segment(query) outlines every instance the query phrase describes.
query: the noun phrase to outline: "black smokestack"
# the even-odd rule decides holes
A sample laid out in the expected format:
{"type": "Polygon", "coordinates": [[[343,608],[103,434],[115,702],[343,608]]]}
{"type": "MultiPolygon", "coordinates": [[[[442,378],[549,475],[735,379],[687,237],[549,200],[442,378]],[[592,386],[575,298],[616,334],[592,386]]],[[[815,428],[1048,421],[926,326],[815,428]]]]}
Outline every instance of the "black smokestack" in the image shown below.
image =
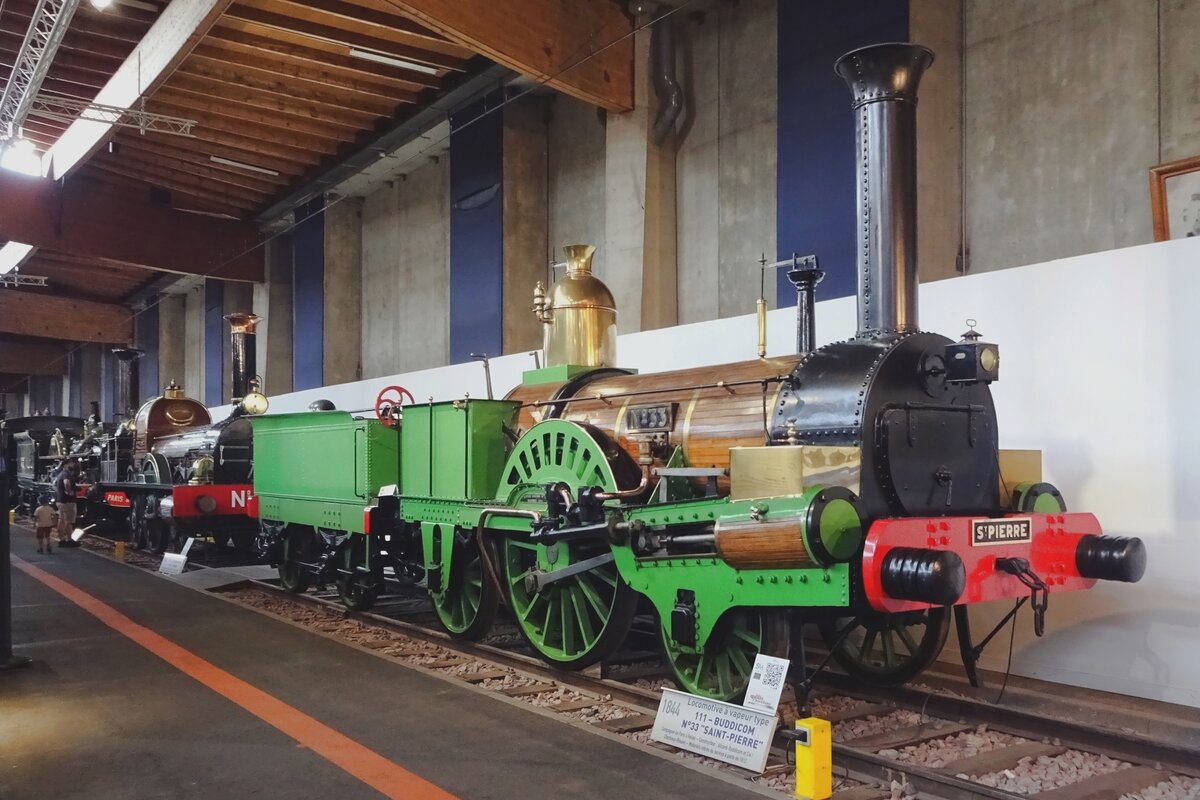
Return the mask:
{"type": "Polygon", "coordinates": [[[236,403],[245,397],[250,392],[250,381],[257,376],[256,359],[256,326],[260,318],[252,313],[233,313],[225,317],[231,325],[232,402],[236,403]]]}
{"type": "Polygon", "coordinates": [[[118,420],[131,418],[134,412],[135,392],[134,387],[137,381],[137,360],[144,355],[143,351],[131,348],[114,348],[113,352],[117,360],[116,371],[116,393],[114,415],[118,420]]]}

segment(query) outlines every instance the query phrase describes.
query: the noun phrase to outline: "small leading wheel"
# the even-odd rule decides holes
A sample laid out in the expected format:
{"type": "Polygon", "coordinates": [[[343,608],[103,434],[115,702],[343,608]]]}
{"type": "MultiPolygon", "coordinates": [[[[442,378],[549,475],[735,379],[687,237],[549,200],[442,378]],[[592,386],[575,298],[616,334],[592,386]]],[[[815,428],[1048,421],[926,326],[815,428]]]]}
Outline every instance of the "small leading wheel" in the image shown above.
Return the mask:
{"type": "Polygon", "coordinates": [[[320,552],[320,543],[316,533],[312,528],[288,526],[282,536],[282,555],[278,570],[281,585],[287,592],[299,594],[307,590],[312,576],[307,565],[316,561],[320,552]]]}
{"type": "Polygon", "coordinates": [[[772,609],[734,608],[724,613],[700,652],[689,651],[673,640],[666,625],[660,625],[660,634],[663,650],[670,665],[677,685],[684,691],[711,699],[729,702],[739,702],[745,692],[756,656],[760,653],[786,659],[790,650],[790,625],[786,612],[772,609]]]}
{"type": "Polygon", "coordinates": [[[364,611],[373,607],[380,593],[380,586],[374,575],[357,571],[357,567],[367,565],[366,553],[367,543],[364,536],[351,534],[351,540],[345,551],[343,558],[343,569],[351,571],[352,575],[339,577],[336,582],[337,591],[341,601],[349,610],[364,611]]]}
{"type": "Polygon", "coordinates": [[[951,615],[948,608],[936,607],[931,609],[890,614],[872,611],[853,617],[845,617],[821,622],[818,627],[825,644],[832,649],[834,659],[852,678],[876,685],[895,685],[909,681],[933,663],[943,649],[949,629],[951,615]]]}
{"type": "MultiPolygon", "coordinates": [[[[455,529],[454,548],[450,573],[444,580],[444,590],[431,596],[434,608],[443,627],[453,638],[474,641],[484,636],[490,629],[496,618],[500,603],[500,592],[495,580],[484,565],[478,545],[460,529],[455,529]]],[[[495,547],[489,546],[488,554],[493,570],[499,570],[495,547]]]]}
{"type": "Polygon", "coordinates": [[[383,388],[378,394],[375,403],[375,411],[377,419],[385,426],[393,427],[399,422],[398,410],[406,401],[409,405],[415,402],[412,393],[403,387],[394,385],[383,388]]]}

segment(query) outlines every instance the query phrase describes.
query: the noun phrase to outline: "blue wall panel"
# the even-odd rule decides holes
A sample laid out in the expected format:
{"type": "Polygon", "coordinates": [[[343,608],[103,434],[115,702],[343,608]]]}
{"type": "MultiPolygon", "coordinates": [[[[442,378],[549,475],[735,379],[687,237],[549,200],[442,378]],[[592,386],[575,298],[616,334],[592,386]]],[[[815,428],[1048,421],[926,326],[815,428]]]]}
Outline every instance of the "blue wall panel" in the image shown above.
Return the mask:
{"type": "Polygon", "coordinates": [[[451,114],[450,163],[450,362],[456,363],[468,360],[472,352],[483,352],[493,356],[502,353],[503,225],[502,209],[503,149],[503,111],[486,112],[502,103],[502,93],[494,94],[451,114]]]}
{"type": "Polygon", "coordinates": [[[136,409],[144,401],[159,394],[159,308],[157,304],[152,304],[137,317],[137,347],[143,351],[144,355],[137,363],[138,384],[134,388],[136,395],[131,401],[136,409]]]}
{"type": "MultiPolygon", "coordinates": [[[[795,254],[816,254],[827,276],[817,290],[819,300],[847,296],[856,293],[855,240],[854,120],[849,89],[832,69],[836,59],[848,51],[874,43],[908,40],[908,0],[842,0],[836,3],[814,3],[780,0],[778,7],[779,62],[778,95],[777,243],[779,259],[795,254]]],[[[786,277],[786,270],[778,270],[778,305],[795,305],[795,291],[786,277]]]]}
{"type": "MultiPolygon", "coordinates": [[[[318,197],[296,210],[297,224],[293,232],[293,387],[296,391],[323,386],[324,298],[324,197],[318,197]]],[[[356,331],[346,335],[357,335],[356,331]]]]}
{"type": "Polygon", "coordinates": [[[208,280],[205,286],[204,370],[205,382],[204,403],[209,406],[221,405],[228,400],[224,396],[224,344],[226,323],[223,318],[224,310],[224,284],[217,280],[208,280]]]}

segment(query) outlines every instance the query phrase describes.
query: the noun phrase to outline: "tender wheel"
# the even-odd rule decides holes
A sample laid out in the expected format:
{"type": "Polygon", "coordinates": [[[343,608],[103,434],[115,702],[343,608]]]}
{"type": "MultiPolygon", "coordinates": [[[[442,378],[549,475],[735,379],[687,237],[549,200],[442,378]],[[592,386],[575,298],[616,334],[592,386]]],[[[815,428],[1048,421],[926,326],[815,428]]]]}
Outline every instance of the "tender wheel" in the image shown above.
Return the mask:
{"type": "Polygon", "coordinates": [[[832,649],[833,657],[844,670],[857,680],[878,685],[895,685],[909,681],[929,666],[937,658],[944,646],[950,626],[949,608],[939,607],[926,610],[891,614],[872,611],[853,617],[845,617],[823,622],[818,625],[823,641],[832,649]]]}
{"type": "Polygon", "coordinates": [[[319,556],[320,550],[320,543],[314,530],[310,528],[290,527],[283,533],[282,556],[278,569],[281,585],[286,591],[299,594],[307,590],[312,577],[305,563],[314,563],[319,556]]]}
{"type": "Polygon", "coordinates": [[[146,546],[154,555],[162,555],[171,543],[173,537],[170,527],[163,520],[155,518],[145,520],[146,538],[146,546]]]}
{"type": "MultiPolygon", "coordinates": [[[[501,598],[495,579],[484,565],[478,544],[459,528],[454,534],[454,552],[450,575],[444,578],[444,590],[431,596],[434,608],[444,629],[454,638],[472,641],[482,638],[491,628],[497,615],[501,598]]],[[[499,561],[494,547],[489,546],[488,558],[498,577],[500,570],[499,561]]]]}
{"type": "MultiPolygon", "coordinates": [[[[370,575],[357,573],[350,576],[338,578],[336,582],[337,591],[342,603],[350,610],[365,611],[373,607],[380,593],[380,582],[370,575]]],[[[359,564],[365,566],[369,563],[365,557],[368,544],[362,535],[351,534],[351,540],[343,556],[343,568],[353,572],[359,564]]]]}
{"type": "Polygon", "coordinates": [[[682,647],[672,639],[667,625],[660,625],[661,642],[676,683],[681,689],[692,694],[727,702],[739,702],[746,691],[755,659],[759,653],[786,659],[790,651],[790,625],[786,612],[770,609],[734,608],[724,613],[700,652],[682,647]]]}

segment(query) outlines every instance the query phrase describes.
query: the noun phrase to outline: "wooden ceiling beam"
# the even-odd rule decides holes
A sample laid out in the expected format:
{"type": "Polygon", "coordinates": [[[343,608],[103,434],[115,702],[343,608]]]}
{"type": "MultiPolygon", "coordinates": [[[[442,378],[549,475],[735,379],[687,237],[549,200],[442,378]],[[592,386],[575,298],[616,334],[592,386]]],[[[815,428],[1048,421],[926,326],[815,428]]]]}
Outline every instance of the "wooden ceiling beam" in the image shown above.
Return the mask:
{"type": "MultiPolygon", "coordinates": [[[[29,390],[29,377],[25,375],[13,373],[0,373],[0,394],[10,394],[21,395],[28,394],[29,390]]],[[[12,417],[20,416],[20,411],[15,409],[8,415],[12,417]]],[[[0,342],[0,347],[5,346],[0,342]]]]}
{"type": "Polygon", "coordinates": [[[378,36],[366,34],[292,16],[294,9],[288,9],[288,13],[279,13],[235,4],[226,14],[235,18],[257,23],[270,28],[292,32],[400,58],[451,71],[465,71],[467,60],[420,48],[402,45],[378,36]]]}
{"type": "Polygon", "coordinates": [[[140,172],[167,172],[196,181],[198,186],[211,185],[211,189],[224,191],[227,186],[230,191],[246,192],[257,198],[259,202],[276,194],[281,186],[249,177],[251,173],[235,174],[183,159],[167,159],[126,149],[118,156],[96,157],[96,163],[106,164],[119,171],[127,166],[140,172]]]}
{"type": "Polygon", "coordinates": [[[416,101],[416,94],[366,78],[361,78],[339,70],[331,70],[301,62],[294,62],[276,57],[262,57],[249,53],[232,53],[210,45],[204,45],[197,48],[188,63],[206,63],[212,66],[226,66],[242,72],[249,71],[268,78],[282,78],[288,85],[299,84],[303,86],[328,87],[352,93],[347,102],[354,102],[361,97],[369,97],[384,104],[391,110],[402,103],[416,101]]]}
{"type": "Polygon", "coordinates": [[[89,166],[98,170],[121,174],[136,178],[148,184],[168,190],[173,194],[177,192],[212,202],[243,213],[253,210],[262,205],[262,200],[256,200],[257,195],[246,192],[236,191],[232,187],[216,186],[190,176],[182,175],[178,173],[128,164],[115,165],[94,158],[89,166]]]}
{"type": "Polygon", "coordinates": [[[246,170],[212,161],[211,156],[219,153],[202,153],[175,148],[148,141],[138,141],[144,137],[134,137],[128,145],[125,140],[121,140],[119,155],[131,154],[140,159],[147,160],[166,166],[174,163],[204,168],[226,173],[236,181],[245,182],[249,185],[258,185],[276,190],[292,184],[292,177],[282,174],[274,175],[246,170]]]}
{"type": "Polygon", "coordinates": [[[65,375],[67,371],[66,348],[52,343],[15,341],[6,339],[0,342],[0,372],[24,375],[65,375]]]}
{"type": "MultiPolygon", "coordinates": [[[[90,37],[81,27],[73,27],[67,31],[60,46],[60,51],[64,50],[91,54],[106,58],[124,59],[132,48],[126,44],[99,37],[90,37]]],[[[28,22],[22,22],[4,15],[0,20],[0,32],[6,37],[17,37],[18,43],[23,40],[28,27],[28,22]]]]}
{"type": "Polygon", "coordinates": [[[197,121],[192,133],[202,139],[213,130],[257,139],[275,148],[288,148],[320,155],[337,150],[340,140],[244,121],[219,113],[184,108],[172,102],[155,98],[147,102],[147,108],[153,112],[188,117],[197,121]]]}
{"type": "Polygon", "coordinates": [[[497,62],[563,92],[610,111],[621,112],[633,109],[633,22],[617,2],[566,0],[522,0],[516,3],[501,3],[494,0],[349,0],[356,5],[386,13],[401,12],[430,29],[497,62]]]}
{"type": "Polygon", "coordinates": [[[236,161],[277,171],[281,178],[294,179],[305,175],[310,166],[286,159],[258,154],[227,145],[215,143],[188,137],[173,137],[160,134],[150,134],[140,135],[130,132],[122,132],[116,139],[122,148],[127,147],[137,150],[144,150],[173,157],[177,154],[191,154],[204,162],[214,155],[236,161]]]}
{"type": "Polygon", "coordinates": [[[266,128],[275,128],[285,132],[293,132],[317,137],[335,142],[349,142],[355,139],[360,130],[305,118],[294,114],[266,112],[252,105],[237,103],[223,97],[215,99],[210,95],[199,95],[175,89],[168,84],[155,94],[154,101],[179,109],[176,113],[185,117],[194,112],[202,112],[249,123],[266,128]]]}
{"type": "Polygon", "coordinates": [[[82,179],[58,182],[0,171],[0,239],[21,241],[37,247],[140,266],[161,271],[261,282],[264,268],[260,233],[253,224],[204,218],[150,202],[147,198],[82,179]]]}
{"type": "Polygon", "coordinates": [[[181,74],[196,75],[236,86],[240,85],[289,98],[293,97],[298,99],[346,109],[369,112],[378,117],[390,116],[394,112],[396,104],[390,99],[384,99],[371,95],[357,94],[313,84],[286,80],[276,74],[244,68],[226,63],[213,63],[209,60],[197,60],[189,59],[180,69],[181,74]]]}
{"type": "Polygon", "coordinates": [[[196,75],[177,73],[169,84],[170,88],[211,97],[218,91],[222,99],[249,105],[268,111],[294,115],[356,129],[370,127],[380,117],[369,112],[324,104],[316,101],[274,93],[243,85],[232,84],[196,75]]]}
{"type": "MultiPolygon", "coordinates": [[[[88,36],[122,42],[136,46],[149,26],[130,26],[119,20],[103,18],[87,21],[86,28],[81,22],[79,29],[85,31],[88,36]]],[[[11,13],[18,23],[28,28],[35,7],[33,3],[22,0],[9,0],[4,9],[6,14],[11,13]]]]}
{"type": "MultiPolygon", "coordinates": [[[[284,39],[276,31],[269,35],[254,33],[255,26],[236,19],[224,18],[210,34],[206,42],[216,48],[237,52],[280,59],[297,66],[341,71],[352,77],[388,85],[394,90],[410,93],[414,102],[422,89],[440,87],[440,81],[433,76],[348,56],[348,48],[330,43],[329,49],[299,45],[284,39]]],[[[318,40],[305,37],[298,37],[311,44],[319,44],[318,40]]]]}
{"type": "Polygon", "coordinates": [[[68,341],[126,344],[133,342],[133,315],[129,309],[121,305],[61,297],[52,294],[36,293],[14,290],[0,291],[0,333],[5,333],[68,341]]]}
{"type": "Polygon", "coordinates": [[[152,187],[145,182],[127,175],[95,169],[89,164],[82,167],[79,174],[94,183],[125,190],[131,190],[139,196],[149,197],[152,191],[167,192],[170,196],[170,207],[185,212],[205,214],[216,218],[225,217],[235,221],[241,221],[234,210],[224,203],[212,203],[182,194],[173,193],[161,187],[152,187]]]}
{"type": "Polygon", "coordinates": [[[378,37],[400,45],[434,52],[466,62],[475,55],[471,50],[449,40],[395,11],[387,12],[365,7],[340,0],[239,0],[239,5],[270,12],[276,12],[319,24],[378,37]]]}

